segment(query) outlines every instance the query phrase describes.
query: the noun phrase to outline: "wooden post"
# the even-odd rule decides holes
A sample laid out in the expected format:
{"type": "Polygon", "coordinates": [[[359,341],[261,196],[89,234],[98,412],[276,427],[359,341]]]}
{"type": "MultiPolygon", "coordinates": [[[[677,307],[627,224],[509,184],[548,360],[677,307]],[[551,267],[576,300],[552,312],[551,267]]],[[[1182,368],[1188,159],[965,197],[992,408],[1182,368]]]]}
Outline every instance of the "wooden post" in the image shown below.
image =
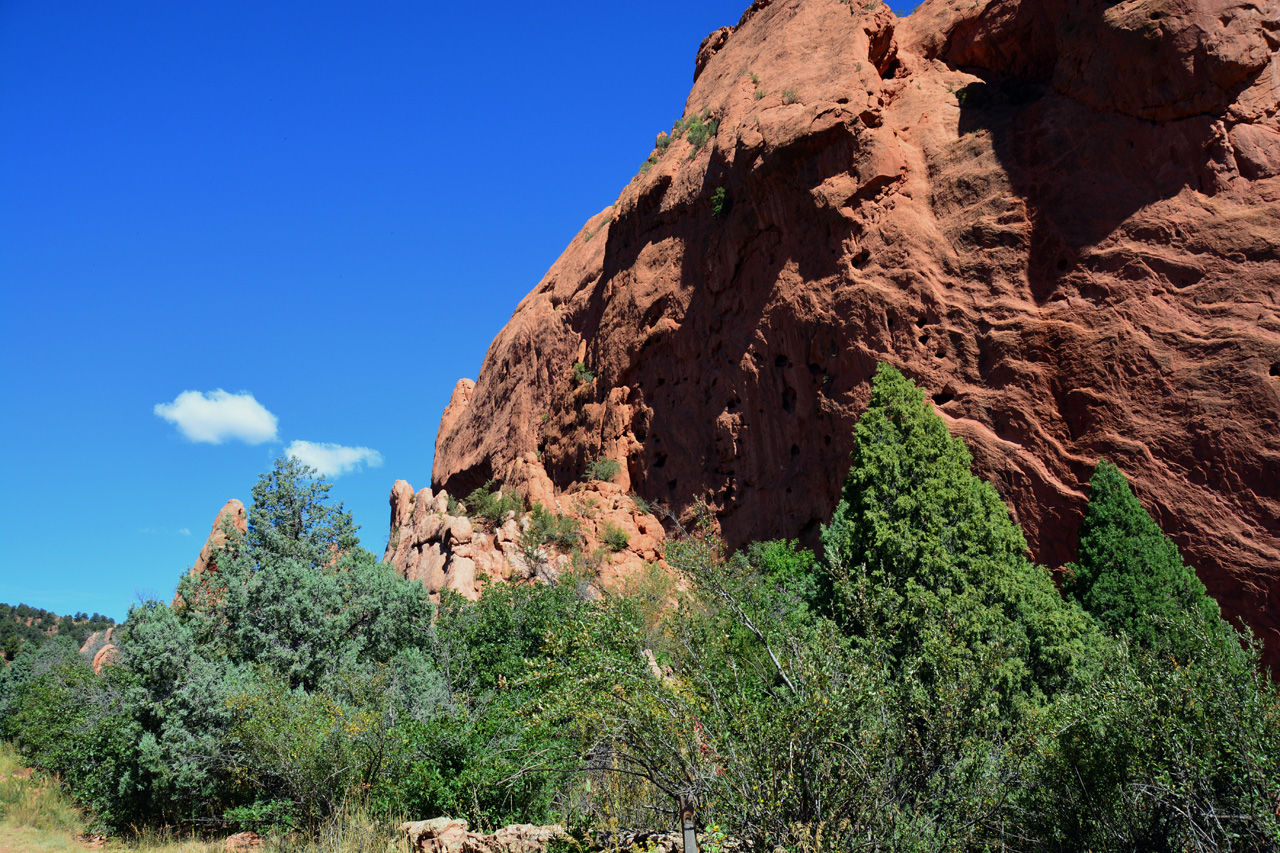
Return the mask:
{"type": "Polygon", "coordinates": [[[696,826],[696,811],[693,799],[683,793],[680,797],[680,809],[682,822],[683,842],[684,853],[697,853],[696,826]]]}

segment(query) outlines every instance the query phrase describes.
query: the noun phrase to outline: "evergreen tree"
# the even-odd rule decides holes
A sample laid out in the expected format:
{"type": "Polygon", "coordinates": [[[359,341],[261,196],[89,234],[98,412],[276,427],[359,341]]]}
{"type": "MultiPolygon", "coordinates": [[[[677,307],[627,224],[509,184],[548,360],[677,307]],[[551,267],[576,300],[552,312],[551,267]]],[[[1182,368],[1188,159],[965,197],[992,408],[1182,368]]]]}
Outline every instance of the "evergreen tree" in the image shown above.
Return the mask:
{"type": "Polygon", "coordinates": [[[1105,458],[1098,463],[1090,484],[1090,500],[1081,530],[1077,563],[1069,568],[1066,590],[1111,633],[1123,632],[1145,648],[1184,651],[1176,624],[1189,614],[1211,625],[1219,619],[1219,609],[1191,568],[1185,565],[1176,546],[1162,531],[1138,501],[1122,472],[1105,458]]]}
{"type": "Polygon", "coordinates": [[[260,566],[289,558],[305,565],[318,566],[332,563],[339,554],[350,551],[358,545],[357,527],[340,502],[333,507],[327,504],[331,484],[316,475],[315,470],[293,457],[280,457],[275,461],[272,471],[261,476],[252,489],[252,504],[248,513],[247,544],[260,566]]]}
{"type": "Polygon", "coordinates": [[[936,681],[966,670],[974,680],[970,702],[984,715],[1016,698],[1050,694],[1068,682],[1082,656],[1090,633],[1083,613],[1062,601],[1047,571],[1027,561],[1025,540],[995,488],[970,473],[971,455],[961,440],[954,438],[915,385],[890,365],[881,364],[874,380],[870,406],[857,423],[852,466],[831,524],[822,531],[833,611],[852,634],[887,638],[884,653],[893,669],[928,688],[936,681]]]}

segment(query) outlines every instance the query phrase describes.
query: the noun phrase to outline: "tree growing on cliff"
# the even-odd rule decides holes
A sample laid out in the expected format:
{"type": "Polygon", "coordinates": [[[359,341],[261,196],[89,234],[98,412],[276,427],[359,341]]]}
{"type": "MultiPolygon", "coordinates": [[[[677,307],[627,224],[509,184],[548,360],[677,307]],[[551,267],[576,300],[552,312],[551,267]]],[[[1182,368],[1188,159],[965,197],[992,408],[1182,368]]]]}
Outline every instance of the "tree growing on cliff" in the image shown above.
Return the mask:
{"type": "Polygon", "coordinates": [[[1177,640],[1177,624],[1190,615],[1210,626],[1218,621],[1219,609],[1191,568],[1184,563],[1175,544],[1162,531],[1138,501],[1122,471],[1105,459],[1098,462],[1090,484],[1090,500],[1081,530],[1077,564],[1070,565],[1065,590],[1113,634],[1125,633],[1142,647],[1186,654],[1185,644],[1177,640]]]}

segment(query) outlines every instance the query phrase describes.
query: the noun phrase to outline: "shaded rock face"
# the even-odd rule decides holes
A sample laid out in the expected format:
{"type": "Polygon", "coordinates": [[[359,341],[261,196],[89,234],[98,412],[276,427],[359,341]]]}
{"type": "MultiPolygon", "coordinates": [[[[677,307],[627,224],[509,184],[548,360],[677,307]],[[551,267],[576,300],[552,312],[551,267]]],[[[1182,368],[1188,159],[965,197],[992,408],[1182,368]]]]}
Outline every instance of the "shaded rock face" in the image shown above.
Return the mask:
{"type": "MultiPolygon", "coordinates": [[[[449,493],[424,488],[416,493],[407,481],[397,480],[390,495],[391,533],[383,560],[394,565],[400,576],[423,583],[434,601],[448,588],[471,600],[478,599],[485,583],[498,581],[511,583],[532,582],[553,583],[574,567],[572,557],[548,545],[536,546],[524,536],[529,527],[528,514],[509,513],[502,524],[491,530],[463,515],[449,515],[449,493]]],[[[642,510],[616,485],[599,482],[577,484],[570,492],[553,493],[549,481],[544,492],[536,480],[524,497],[540,502],[551,511],[578,519],[582,535],[580,552],[594,557],[578,560],[594,587],[611,587],[639,571],[646,563],[659,561],[665,536],[658,519],[642,510]],[[611,527],[626,536],[626,545],[615,552],[605,546],[606,531],[611,527]]]]}
{"type": "Polygon", "coordinates": [[[986,0],[960,5],[928,0],[909,18],[830,0],[756,0],[737,26],[712,33],[699,50],[686,116],[709,110],[719,127],[702,149],[678,137],[573,241],[491,345],[476,382],[461,381],[438,432],[432,487],[463,494],[491,477],[526,488],[564,490],[600,455],[621,462],[620,486],[688,513],[697,498],[709,501],[731,546],[764,537],[799,536],[810,545],[835,506],[875,364],[888,360],[921,385],[1017,514],[1036,560],[1057,567],[1073,558],[1092,466],[1103,455],[1117,463],[1231,619],[1242,617],[1266,639],[1270,664],[1280,661],[1280,3],[1221,0],[986,0]]]}

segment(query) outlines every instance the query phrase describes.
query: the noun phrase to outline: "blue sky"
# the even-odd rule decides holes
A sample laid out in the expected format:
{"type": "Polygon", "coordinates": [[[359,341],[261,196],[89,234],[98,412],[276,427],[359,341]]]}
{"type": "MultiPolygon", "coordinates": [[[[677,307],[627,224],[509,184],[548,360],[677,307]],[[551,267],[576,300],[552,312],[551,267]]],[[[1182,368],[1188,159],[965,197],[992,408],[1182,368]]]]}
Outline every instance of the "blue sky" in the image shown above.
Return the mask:
{"type": "Polygon", "coordinates": [[[450,4],[413,2],[64,2],[1,0],[0,22],[0,601],[122,617],[139,596],[169,597],[226,499],[241,497],[286,447],[338,469],[333,492],[361,523],[363,544],[380,553],[387,536],[387,494],[396,478],[428,486],[436,426],[456,379],[476,375],[488,344],[586,219],[609,204],[684,106],[699,42],[713,28],[736,22],[748,0],[701,0],[657,11],[651,2],[450,4]]]}

